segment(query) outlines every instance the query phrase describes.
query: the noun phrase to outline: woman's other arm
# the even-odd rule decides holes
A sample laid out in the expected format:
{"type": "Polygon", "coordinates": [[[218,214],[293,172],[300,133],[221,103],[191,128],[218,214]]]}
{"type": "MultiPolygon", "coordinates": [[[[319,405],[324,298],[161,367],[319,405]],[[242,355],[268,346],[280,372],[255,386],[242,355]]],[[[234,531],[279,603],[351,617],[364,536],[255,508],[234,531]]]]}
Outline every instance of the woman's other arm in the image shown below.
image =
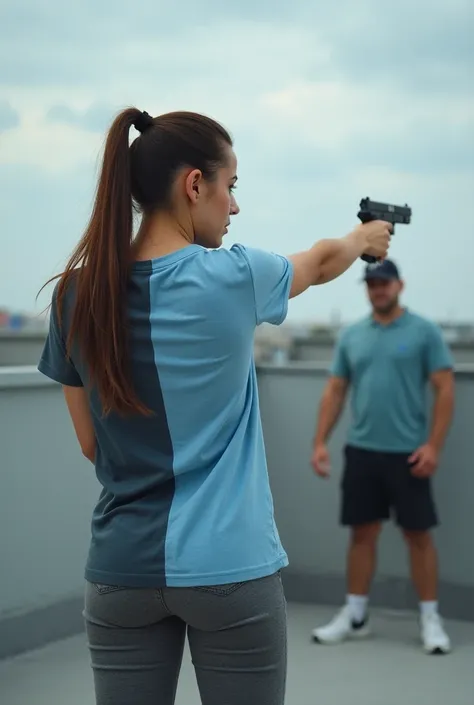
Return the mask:
{"type": "Polygon", "coordinates": [[[94,429],[87,396],[84,387],[75,387],[63,386],[63,390],[65,398],[77,438],[83,454],[90,462],[94,463],[96,450],[96,441],[94,429]]]}

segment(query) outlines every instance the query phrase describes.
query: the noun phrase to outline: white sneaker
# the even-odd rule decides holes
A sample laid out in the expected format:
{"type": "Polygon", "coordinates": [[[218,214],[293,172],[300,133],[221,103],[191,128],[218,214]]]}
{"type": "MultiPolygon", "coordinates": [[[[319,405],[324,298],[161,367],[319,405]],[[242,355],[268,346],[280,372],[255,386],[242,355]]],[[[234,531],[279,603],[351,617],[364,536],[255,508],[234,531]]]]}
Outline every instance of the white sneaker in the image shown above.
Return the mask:
{"type": "Polygon", "coordinates": [[[318,643],[328,645],[337,644],[349,639],[359,639],[369,636],[370,632],[368,625],[368,618],[366,617],[363,621],[358,623],[353,620],[350,607],[346,605],[335,617],[330,623],[325,626],[316,629],[312,632],[313,640],[318,643]]]}
{"type": "Polygon", "coordinates": [[[428,654],[446,654],[450,652],[451,648],[450,640],[444,629],[441,617],[436,613],[421,616],[421,635],[424,651],[428,654]]]}

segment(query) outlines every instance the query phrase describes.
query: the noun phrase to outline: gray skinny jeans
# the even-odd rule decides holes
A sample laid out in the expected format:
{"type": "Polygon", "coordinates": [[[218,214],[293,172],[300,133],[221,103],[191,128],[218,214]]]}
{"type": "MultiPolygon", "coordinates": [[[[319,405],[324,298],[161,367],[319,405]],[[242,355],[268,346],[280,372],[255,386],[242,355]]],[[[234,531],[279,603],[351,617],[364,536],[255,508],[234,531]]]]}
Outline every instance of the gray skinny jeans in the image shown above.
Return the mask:
{"type": "Polygon", "coordinates": [[[287,659],[286,606],[280,573],[265,578],[247,582],[207,587],[151,589],[127,588],[87,583],[84,614],[94,674],[96,705],[174,705],[185,640],[187,634],[201,698],[202,705],[284,705],[287,659]]]}

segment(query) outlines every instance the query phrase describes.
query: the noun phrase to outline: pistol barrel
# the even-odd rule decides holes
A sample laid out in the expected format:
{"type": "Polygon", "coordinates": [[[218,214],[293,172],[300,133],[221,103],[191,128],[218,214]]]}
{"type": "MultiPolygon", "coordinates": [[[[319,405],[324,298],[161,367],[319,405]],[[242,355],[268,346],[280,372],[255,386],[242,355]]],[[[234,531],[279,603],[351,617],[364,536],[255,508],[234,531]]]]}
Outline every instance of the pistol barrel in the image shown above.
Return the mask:
{"type": "Polygon", "coordinates": [[[402,224],[410,224],[411,220],[412,212],[411,208],[407,204],[400,206],[384,203],[372,201],[369,198],[361,199],[359,218],[364,222],[377,219],[384,220],[393,224],[399,223],[402,224]]]}

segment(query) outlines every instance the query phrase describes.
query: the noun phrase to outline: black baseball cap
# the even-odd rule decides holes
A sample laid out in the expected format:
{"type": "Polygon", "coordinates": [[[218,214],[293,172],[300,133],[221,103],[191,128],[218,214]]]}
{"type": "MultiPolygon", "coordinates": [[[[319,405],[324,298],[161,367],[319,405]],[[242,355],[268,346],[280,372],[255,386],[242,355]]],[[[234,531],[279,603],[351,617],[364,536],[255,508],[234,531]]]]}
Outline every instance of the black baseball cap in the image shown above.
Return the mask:
{"type": "Polygon", "coordinates": [[[387,281],[396,280],[400,280],[400,276],[398,268],[393,261],[387,259],[381,262],[370,263],[366,267],[364,275],[364,281],[379,279],[387,281]]]}

